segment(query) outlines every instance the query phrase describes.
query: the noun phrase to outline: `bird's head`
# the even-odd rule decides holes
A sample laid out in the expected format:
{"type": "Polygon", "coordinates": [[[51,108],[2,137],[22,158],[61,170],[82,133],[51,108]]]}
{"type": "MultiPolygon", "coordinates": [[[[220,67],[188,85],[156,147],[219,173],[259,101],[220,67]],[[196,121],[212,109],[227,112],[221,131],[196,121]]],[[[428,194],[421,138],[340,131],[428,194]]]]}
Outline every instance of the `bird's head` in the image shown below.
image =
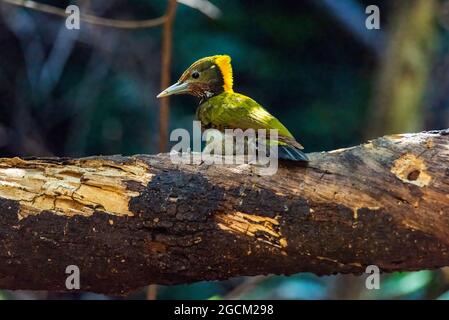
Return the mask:
{"type": "Polygon", "coordinates": [[[201,98],[206,99],[223,92],[232,92],[233,82],[231,59],[229,55],[216,55],[214,56],[206,57],[199,60],[192,64],[182,75],[177,82],[164,90],[156,97],[160,98],[176,94],[190,94],[201,98]]]}

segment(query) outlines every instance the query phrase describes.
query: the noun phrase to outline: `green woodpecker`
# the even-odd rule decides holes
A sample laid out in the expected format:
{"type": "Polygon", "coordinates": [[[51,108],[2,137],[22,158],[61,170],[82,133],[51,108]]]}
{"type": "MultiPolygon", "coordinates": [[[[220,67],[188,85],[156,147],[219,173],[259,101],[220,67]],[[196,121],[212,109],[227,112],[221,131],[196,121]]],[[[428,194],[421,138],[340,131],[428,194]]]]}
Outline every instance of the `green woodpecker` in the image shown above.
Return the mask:
{"type": "Polygon", "coordinates": [[[200,104],[196,112],[197,119],[201,122],[203,129],[214,128],[223,131],[227,129],[255,129],[278,129],[278,138],[274,141],[270,138],[269,146],[278,145],[278,158],[296,161],[308,161],[307,157],[302,151],[302,146],[282,123],[251,98],[233,91],[233,77],[231,59],[228,55],[216,55],[203,58],[192,64],[182,75],[177,82],[160,93],[158,98],[176,94],[189,94],[200,98],[200,104]]]}

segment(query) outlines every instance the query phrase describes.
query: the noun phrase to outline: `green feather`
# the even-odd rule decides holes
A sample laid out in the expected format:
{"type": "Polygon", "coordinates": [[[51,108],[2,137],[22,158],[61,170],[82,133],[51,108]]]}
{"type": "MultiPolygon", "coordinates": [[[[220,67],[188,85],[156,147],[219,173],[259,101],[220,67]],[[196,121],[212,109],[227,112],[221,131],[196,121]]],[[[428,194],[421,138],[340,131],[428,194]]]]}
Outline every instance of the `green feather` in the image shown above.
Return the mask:
{"type": "Polygon", "coordinates": [[[242,94],[232,92],[224,92],[209,99],[200,105],[197,111],[197,118],[201,121],[203,125],[218,128],[239,128],[243,130],[248,129],[277,129],[279,136],[294,139],[292,135],[284,125],[277,119],[273,116],[254,100],[242,94]]]}

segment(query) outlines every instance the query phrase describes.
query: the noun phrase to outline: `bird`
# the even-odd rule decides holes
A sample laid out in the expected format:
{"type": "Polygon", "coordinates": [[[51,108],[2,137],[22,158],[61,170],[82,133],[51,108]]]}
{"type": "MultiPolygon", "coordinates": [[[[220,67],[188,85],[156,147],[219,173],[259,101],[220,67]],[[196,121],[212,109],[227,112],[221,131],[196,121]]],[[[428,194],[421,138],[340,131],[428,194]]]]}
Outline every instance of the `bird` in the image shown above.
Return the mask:
{"type": "Polygon", "coordinates": [[[278,158],[293,161],[308,162],[309,160],[306,154],[302,151],[303,147],[283,124],[252,98],[233,91],[233,72],[230,55],[215,55],[202,58],[198,60],[185,70],[177,82],[167,88],[157,95],[158,98],[181,94],[188,94],[200,98],[199,106],[196,112],[196,117],[201,123],[202,130],[210,128],[222,131],[226,129],[240,129],[244,130],[251,129],[275,129],[279,132],[276,140],[270,139],[269,145],[278,147],[278,158]]]}

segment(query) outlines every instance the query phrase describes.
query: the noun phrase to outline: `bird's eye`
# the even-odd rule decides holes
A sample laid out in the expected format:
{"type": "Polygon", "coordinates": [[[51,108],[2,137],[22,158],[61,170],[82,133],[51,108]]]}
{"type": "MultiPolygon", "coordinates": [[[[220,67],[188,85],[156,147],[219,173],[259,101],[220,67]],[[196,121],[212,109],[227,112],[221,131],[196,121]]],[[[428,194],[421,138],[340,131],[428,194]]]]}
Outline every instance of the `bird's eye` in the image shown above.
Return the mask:
{"type": "Polygon", "coordinates": [[[192,78],[197,79],[199,78],[200,74],[198,71],[195,71],[191,74],[192,78]]]}

